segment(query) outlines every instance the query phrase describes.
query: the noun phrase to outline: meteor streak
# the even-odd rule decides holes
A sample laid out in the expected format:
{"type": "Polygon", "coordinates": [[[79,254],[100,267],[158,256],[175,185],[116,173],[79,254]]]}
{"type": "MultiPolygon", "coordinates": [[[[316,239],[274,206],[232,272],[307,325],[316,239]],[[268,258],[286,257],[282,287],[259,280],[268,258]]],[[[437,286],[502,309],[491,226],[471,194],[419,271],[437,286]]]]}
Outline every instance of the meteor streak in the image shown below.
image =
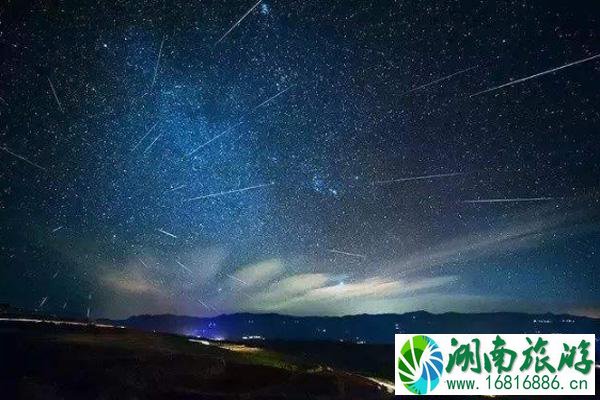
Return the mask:
{"type": "Polygon", "coordinates": [[[269,103],[273,100],[286,92],[295,86],[296,85],[292,85],[274,95],[261,103],[252,109],[250,113],[252,113],[259,108],[269,103]]]}
{"type": "Polygon", "coordinates": [[[332,253],[344,255],[358,258],[365,259],[366,259],[366,256],[361,254],[347,252],[334,249],[329,249],[328,251],[332,253]]]}
{"type": "Polygon", "coordinates": [[[193,272],[191,270],[178,260],[176,260],[176,263],[183,268],[183,269],[191,274],[193,274],[193,272]]]}
{"type": "Polygon", "coordinates": [[[208,305],[202,301],[198,299],[197,298],[197,302],[206,308],[210,310],[215,310],[215,308],[208,305]]]}
{"type": "Polygon", "coordinates": [[[40,303],[38,308],[44,307],[42,306],[47,302],[48,298],[47,296],[43,298],[40,303]]]}
{"type": "Polygon", "coordinates": [[[262,1],[263,0],[260,0],[249,9],[235,24],[228,30],[215,42],[215,46],[219,43],[234,29],[255,9],[262,1]]]}
{"type": "Polygon", "coordinates": [[[47,169],[43,167],[38,164],[35,163],[20,155],[13,152],[7,148],[5,147],[0,147],[0,151],[1,150],[25,162],[35,167],[44,171],[47,169]]]}
{"type": "Polygon", "coordinates": [[[576,61],[548,70],[529,76],[512,81],[508,82],[504,84],[487,89],[470,95],[471,98],[478,95],[498,90],[499,89],[513,85],[532,79],[548,74],[552,73],[565,68],[593,60],[600,57],[600,54],[596,54],[596,55],[576,61]]]}
{"type": "Polygon", "coordinates": [[[463,173],[456,172],[458,173],[450,173],[438,174],[428,175],[409,177],[400,178],[387,180],[375,181],[371,183],[375,184],[383,184],[397,182],[402,182],[419,180],[423,180],[437,178],[448,177],[462,175],[463,173]]]}
{"type": "Polygon", "coordinates": [[[166,35],[164,35],[160,45],[159,51],[156,64],[155,66],[153,78],[150,88],[151,88],[154,86],[156,79],[159,67],[161,57],[164,44],[166,37],[166,35]]]}
{"type": "Polygon", "coordinates": [[[62,114],[64,111],[62,107],[62,105],[57,95],[56,91],[52,82],[50,79],[49,77],[48,80],[52,92],[56,102],[62,114]]]}
{"type": "Polygon", "coordinates": [[[480,66],[474,66],[469,68],[468,68],[451,74],[440,78],[425,84],[419,86],[401,93],[400,92],[399,96],[403,96],[411,93],[425,88],[450,79],[458,75],[462,74],[479,67],[480,66]]]}
{"type": "Polygon", "coordinates": [[[157,231],[173,238],[177,238],[177,236],[162,229],[157,229],[157,231]]]}
{"type": "Polygon", "coordinates": [[[236,281],[245,285],[248,285],[248,283],[240,279],[235,277],[235,276],[228,274],[225,275],[230,278],[231,278],[231,279],[236,281]]]}
{"type": "Polygon", "coordinates": [[[148,152],[148,151],[162,135],[162,133],[160,133],[147,147],[144,151],[144,153],[148,152]]]}
{"type": "Polygon", "coordinates": [[[519,202],[529,202],[546,201],[550,201],[558,198],[552,197],[535,197],[533,198],[505,198],[485,199],[481,199],[463,200],[462,203],[498,203],[519,202]]]}
{"type": "Polygon", "coordinates": [[[151,128],[147,130],[147,131],[144,135],[138,142],[131,150],[132,151],[134,151],[143,141],[150,133],[154,130],[158,123],[158,120],[151,128]]]}
{"type": "Polygon", "coordinates": [[[249,113],[243,114],[238,123],[228,128],[224,131],[205,142],[199,145],[186,155],[187,158],[194,154],[202,148],[206,146],[230,132],[244,122],[244,118],[249,115],[253,113],[258,109],[266,105],[295,86],[296,85],[292,85],[277,93],[259,104],[253,108],[249,113]]]}
{"type": "Polygon", "coordinates": [[[180,189],[184,188],[188,185],[184,184],[181,184],[181,185],[174,187],[171,188],[165,191],[165,193],[179,190],[180,189]]]}
{"type": "Polygon", "coordinates": [[[185,199],[186,202],[193,201],[210,198],[219,197],[229,194],[242,192],[246,191],[274,185],[274,183],[270,183],[266,184],[262,184],[248,187],[244,188],[225,191],[214,193],[209,194],[191,198],[185,199]]]}
{"type": "Polygon", "coordinates": [[[244,122],[238,122],[238,123],[226,129],[226,130],[210,139],[202,144],[198,146],[185,156],[189,157],[195,153],[202,148],[226,134],[235,128],[243,123],[244,122]]]}

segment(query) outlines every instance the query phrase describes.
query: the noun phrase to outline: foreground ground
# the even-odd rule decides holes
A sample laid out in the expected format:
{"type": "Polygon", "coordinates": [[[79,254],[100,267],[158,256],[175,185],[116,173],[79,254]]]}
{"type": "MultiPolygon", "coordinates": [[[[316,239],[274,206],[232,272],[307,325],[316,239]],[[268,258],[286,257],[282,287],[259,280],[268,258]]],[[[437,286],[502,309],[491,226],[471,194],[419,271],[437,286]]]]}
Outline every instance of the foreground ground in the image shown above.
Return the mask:
{"type": "Polygon", "coordinates": [[[340,371],[271,350],[230,343],[206,342],[173,335],[143,333],[131,330],[106,327],[56,325],[44,323],[0,322],[0,387],[3,398],[52,399],[149,399],[154,398],[177,399],[300,399],[319,398],[382,399],[391,397],[385,387],[361,376],[340,371]]]}
{"type": "Polygon", "coordinates": [[[386,345],[362,345],[326,342],[267,342],[261,341],[245,343],[214,342],[174,335],[144,332],[108,326],[95,326],[82,323],[64,323],[0,321],[0,399],[7,399],[225,399],[391,399],[389,382],[393,379],[393,369],[390,362],[394,348],[386,345]]]}

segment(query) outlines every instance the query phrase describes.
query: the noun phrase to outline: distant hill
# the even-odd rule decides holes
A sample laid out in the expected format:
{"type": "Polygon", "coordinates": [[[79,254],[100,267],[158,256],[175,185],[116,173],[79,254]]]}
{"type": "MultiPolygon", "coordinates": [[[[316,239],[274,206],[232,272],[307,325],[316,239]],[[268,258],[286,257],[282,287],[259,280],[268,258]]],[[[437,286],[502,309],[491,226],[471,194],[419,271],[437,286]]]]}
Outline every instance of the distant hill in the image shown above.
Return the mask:
{"type": "Polygon", "coordinates": [[[145,315],[135,316],[113,323],[146,331],[156,331],[204,337],[212,339],[241,340],[254,337],[269,340],[292,340],[309,341],[320,340],[386,344],[393,343],[394,333],[591,333],[600,334],[600,319],[595,319],[568,315],[509,313],[490,313],[468,314],[455,313],[435,314],[421,311],[403,314],[357,315],[338,317],[298,317],[275,314],[263,314],[241,313],[205,318],[170,315],[145,315]]]}

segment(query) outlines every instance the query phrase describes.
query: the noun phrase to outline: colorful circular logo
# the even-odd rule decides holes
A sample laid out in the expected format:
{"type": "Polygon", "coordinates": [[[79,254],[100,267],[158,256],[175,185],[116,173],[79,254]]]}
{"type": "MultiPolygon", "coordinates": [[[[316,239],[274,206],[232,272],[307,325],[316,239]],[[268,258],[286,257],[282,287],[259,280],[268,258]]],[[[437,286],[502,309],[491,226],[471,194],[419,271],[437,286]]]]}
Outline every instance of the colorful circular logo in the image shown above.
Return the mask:
{"type": "Polygon", "coordinates": [[[412,336],[402,347],[398,359],[398,371],[400,380],[409,391],[415,394],[426,394],[430,392],[439,384],[443,369],[443,356],[436,342],[427,336],[412,336]]]}

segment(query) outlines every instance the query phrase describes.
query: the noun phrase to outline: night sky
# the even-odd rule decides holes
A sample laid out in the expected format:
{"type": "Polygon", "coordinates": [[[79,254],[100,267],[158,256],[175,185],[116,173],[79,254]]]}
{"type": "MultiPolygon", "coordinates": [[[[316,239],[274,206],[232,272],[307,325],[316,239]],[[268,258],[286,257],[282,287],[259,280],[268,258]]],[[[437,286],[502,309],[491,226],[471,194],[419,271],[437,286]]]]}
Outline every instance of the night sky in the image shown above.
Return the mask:
{"type": "Polygon", "coordinates": [[[600,315],[600,57],[600,3],[596,1],[437,1],[285,1],[281,0],[173,1],[12,1],[0,4],[0,302],[56,314],[97,317],[122,317],[140,313],[207,315],[243,311],[317,315],[398,312],[418,310],[471,312],[500,310],[600,315]]]}

